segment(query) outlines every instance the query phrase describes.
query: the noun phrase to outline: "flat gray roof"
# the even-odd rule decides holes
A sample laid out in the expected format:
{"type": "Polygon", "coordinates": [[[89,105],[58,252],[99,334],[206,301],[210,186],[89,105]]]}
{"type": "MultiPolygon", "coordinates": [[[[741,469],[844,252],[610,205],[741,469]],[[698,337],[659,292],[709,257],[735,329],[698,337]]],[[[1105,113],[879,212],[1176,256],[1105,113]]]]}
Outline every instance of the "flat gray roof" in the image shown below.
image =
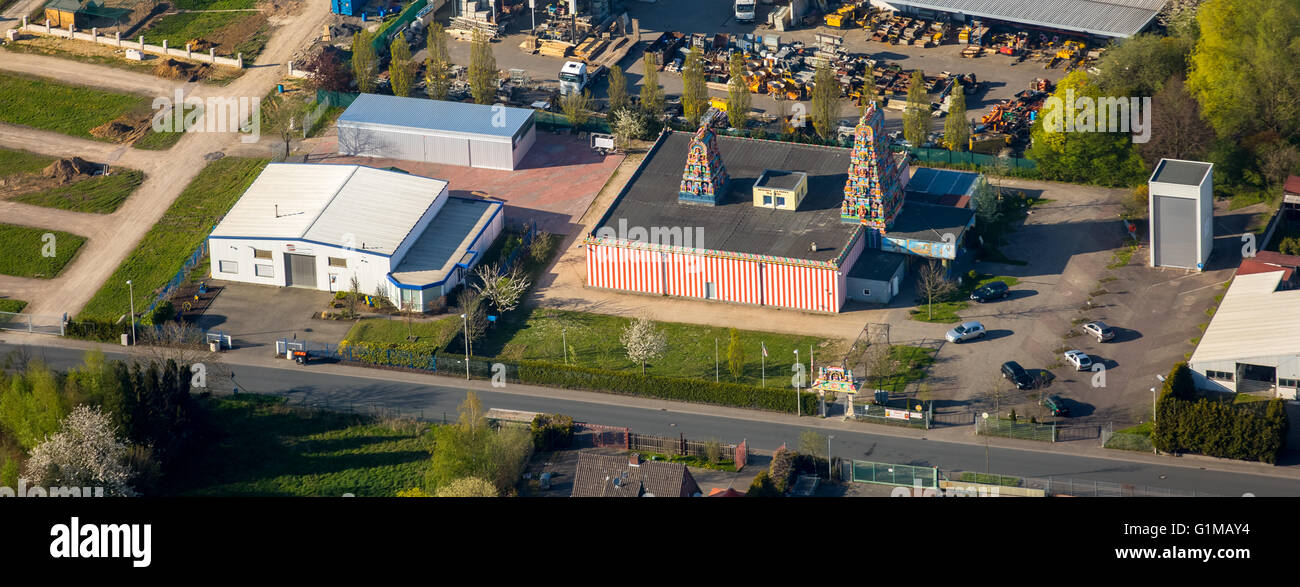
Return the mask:
{"type": "Polygon", "coordinates": [[[888,252],[872,248],[865,248],[847,274],[848,278],[862,279],[876,281],[887,281],[892,278],[899,266],[905,262],[906,255],[893,252],[888,252]]]}
{"type": "Polygon", "coordinates": [[[905,201],[901,211],[890,228],[885,233],[886,237],[906,238],[923,241],[942,242],[944,234],[950,233],[959,238],[974,217],[974,211],[970,209],[905,201]]]}
{"type": "Polygon", "coordinates": [[[378,125],[422,130],[484,135],[509,138],[514,136],[534,115],[534,110],[494,105],[484,105],[428,99],[369,94],[361,94],[339,117],[338,122],[342,124],[365,125],[378,125]]]}
{"type": "Polygon", "coordinates": [[[894,7],[910,7],[962,14],[969,17],[993,19],[1041,27],[1108,37],[1132,37],[1148,26],[1168,0],[883,0],[894,7]]]}
{"type": "Polygon", "coordinates": [[[1205,178],[1212,166],[1208,163],[1182,160],[1162,159],[1153,174],[1150,181],[1155,182],[1199,186],[1205,178]]]}
{"type": "Polygon", "coordinates": [[[806,174],[797,171],[765,170],[763,174],[759,179],[756,185],[775,189],[786,190],[790,190],[794,189],[806,174]]]}
{"type": "Polygon", "coordinates": [[[906,191],[937,196],[952,195],[961,196],[969,194],[980,175],[979,173],[963,171],[918,167],[912,175],[906,187],[906,191]]]}
{"type": "Polygon", "coordinates": [[[702,229],[703,243],[692,243],[692,248],[826,262],[837,259],[861,224],[841,222],[840,210],[850,157],[850,149],[721,136],[717,136],[717,146],[730,178],[725,196],[715,207],[678,203],[678,193],[690,143],[694,133],[672,132],[665,135],[643,162],[625,190],[594,229],[609,227],[617,232],[621,219],[626,227],[677,227],[694,232],[695,226],[702,229]],[[793,211],[759,207],[752,205],[752,188],[759,176],[767,169],[800,170],[808,175],[808,191],[798,209],[793,211]],[[818,252],[812,252],[809,245],[818,243],[818,252]]]}
{"type": "Polygon", "coordinates": [[[443,281],[464,258],[473,239],[482,232],[502,207],[501,202],[454,197],[450,197],[425,230],[415,242],[392,273],[392,278],[405,285],[424,286],[443,281]]]}

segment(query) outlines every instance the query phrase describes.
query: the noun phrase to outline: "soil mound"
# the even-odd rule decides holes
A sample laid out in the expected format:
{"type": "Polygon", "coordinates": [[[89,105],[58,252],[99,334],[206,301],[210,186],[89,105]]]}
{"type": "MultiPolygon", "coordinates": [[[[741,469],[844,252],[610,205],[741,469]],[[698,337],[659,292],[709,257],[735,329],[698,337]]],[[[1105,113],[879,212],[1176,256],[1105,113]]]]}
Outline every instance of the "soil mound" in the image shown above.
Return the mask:
{"type": "Polygon", "coordinates": [[[66,184],[76,179],[80,176],[92,175],[99,169],[98,165],[78,157],[60,159],[52,163],[42,171],[42,176],[56,180],[61,184],[66,184]]]}

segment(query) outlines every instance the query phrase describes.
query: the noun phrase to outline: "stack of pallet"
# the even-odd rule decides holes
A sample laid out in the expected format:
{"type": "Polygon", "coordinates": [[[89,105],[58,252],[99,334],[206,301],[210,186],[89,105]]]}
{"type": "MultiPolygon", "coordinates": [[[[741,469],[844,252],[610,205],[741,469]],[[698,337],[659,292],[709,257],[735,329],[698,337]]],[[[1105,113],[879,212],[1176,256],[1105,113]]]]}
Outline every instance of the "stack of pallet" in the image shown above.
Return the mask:
{"type": "Polygon", "coordinates": [[[587,38],[573,49],[574,56],[585,62],[589,63],[604,51],[611,42],[606,39],[602,39],[592,36],[587,38]]]}
{"type": "Polygon", "coordinates": [[[573,43],[555,40],[542,40],[539,47],[538,52],[541,55],[550,57],[565,58],[571,54],[574,47],[573,43]]]}

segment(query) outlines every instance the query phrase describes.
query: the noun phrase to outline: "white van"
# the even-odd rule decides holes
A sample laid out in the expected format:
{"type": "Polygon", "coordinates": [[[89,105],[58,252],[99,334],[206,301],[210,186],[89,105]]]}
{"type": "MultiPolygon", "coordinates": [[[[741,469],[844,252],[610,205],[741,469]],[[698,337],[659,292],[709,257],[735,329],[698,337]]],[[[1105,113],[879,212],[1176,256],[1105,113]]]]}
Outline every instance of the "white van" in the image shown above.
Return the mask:
{"type": "Polygon", "coordinates": [[[757,0],[735,0],[734,7],[734,14],[736,22],[753,22],[756,17],[756,4],[757,0]]]}

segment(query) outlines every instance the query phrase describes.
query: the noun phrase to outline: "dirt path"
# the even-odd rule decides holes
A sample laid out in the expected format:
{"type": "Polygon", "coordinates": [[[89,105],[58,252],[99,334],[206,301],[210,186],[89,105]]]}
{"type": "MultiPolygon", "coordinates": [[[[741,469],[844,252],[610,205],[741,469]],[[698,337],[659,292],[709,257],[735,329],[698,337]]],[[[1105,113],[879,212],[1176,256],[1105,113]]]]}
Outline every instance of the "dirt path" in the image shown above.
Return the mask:
{"type": "MultiPolygon", "coordinates": [[[[99,160],[109,160],[147,172],[148,178],[114,214],[94,218],[99,221],[72,231],[89,238],[82,250],[62,273],[39,290],[32,284],[0,279],[0,291],[29,302],[26,313],[57,315],[78,313],[206,163],[203,156],[242,144],[235,135],[219,133],[189,133],[167,152],[149,153],[67,137],[51,138],[47,132],[5,125],[0,128],[0,145],[16,146],[51,155],[78,155],[99,160]]],[[[264,52],[245,74],[225,88],[194,84],[194,97],[264,97],[284,75],[284,63],[296,50],[313,40],[330,13],[327,1],[311,0],[302,13],[276,29],[264,52]]],[[[104,86],[123,91],[136,91],[147,85],[137,78],[140,74],[50,57],[46,62],[47,76],[67,80],[97,79],[122,81],[122,85],[104,86]]],[[[43,208],[22,213],[29,224],[55,228],[62,211],[43,208]]],[[[158,79],[151,88],[173,88],[175,82],[158,79]]],[[[5,52],[0,62],[8,62],[14,54],[5,52]]]]}
{"type": "Polygon", "coordinates": [[[152,97],[157,96],[172,97],[176,89],[184,89],[186,94],[200,83],[186,83],[122,69],[48,56],[5,51],[0,62],[0,69],[7,72],[49,78],[59,82],[82,85],[119,92],[128,92],[152,97]]]}

